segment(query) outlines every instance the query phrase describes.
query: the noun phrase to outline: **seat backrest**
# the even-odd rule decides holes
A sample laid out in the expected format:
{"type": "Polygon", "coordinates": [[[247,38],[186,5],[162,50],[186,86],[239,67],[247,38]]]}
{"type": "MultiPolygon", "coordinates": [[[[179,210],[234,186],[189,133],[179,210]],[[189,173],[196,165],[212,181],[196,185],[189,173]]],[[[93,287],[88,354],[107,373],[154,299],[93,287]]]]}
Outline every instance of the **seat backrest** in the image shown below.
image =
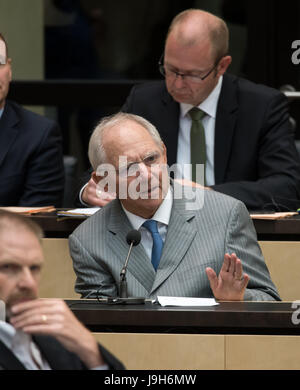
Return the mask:
{"type": "Polygon", "coordinates": [[[300,140],[295,140],[296,149],[297,149],[299,156],[300,158],[300,140]]]}
{"type": "Polygon", "coordinates": [[[76,157],[68,155],[64,155],[63,160],[64,160],[65,180],[65,187],[64,192],[63,207],[73,207],[74,201],[74,196],[76,183],[77,169],[78,162],[76,157]]]}

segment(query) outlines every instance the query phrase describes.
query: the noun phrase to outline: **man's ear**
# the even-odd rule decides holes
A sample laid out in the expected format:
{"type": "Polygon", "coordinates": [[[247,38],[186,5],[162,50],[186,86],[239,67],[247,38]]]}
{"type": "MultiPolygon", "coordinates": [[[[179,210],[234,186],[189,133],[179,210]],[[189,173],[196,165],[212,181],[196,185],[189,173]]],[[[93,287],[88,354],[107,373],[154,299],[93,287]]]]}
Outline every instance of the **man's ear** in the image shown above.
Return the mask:
{"type": "Polygon", "coordinates": [[[228,55],[226,56],[225,56],[221,59],[219,64],[218,67],[218,75],[220,76],[224,74],[228,68],[232,61],[232,57],[228,55]]]}

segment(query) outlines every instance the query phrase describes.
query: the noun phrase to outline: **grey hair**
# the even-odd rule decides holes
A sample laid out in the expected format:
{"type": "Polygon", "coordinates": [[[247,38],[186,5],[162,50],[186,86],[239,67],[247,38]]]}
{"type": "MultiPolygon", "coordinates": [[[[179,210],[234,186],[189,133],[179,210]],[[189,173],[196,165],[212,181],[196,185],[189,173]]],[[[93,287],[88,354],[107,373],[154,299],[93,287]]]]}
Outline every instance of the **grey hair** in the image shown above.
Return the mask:
{"type": "Polygon", "coordinates": [[[152,137],[154,141],[158,146],[163,153],[164,149],[164,144],[157,129],[147,120],[140,116],[132,114],[120,112],[119,113],[109,116],[103,118],[98,124],[95,128],[90,138],[89,144],[88,153],[89,160],[92,166],[95,171],[99,165],[107,163],[107,157],[105,149],[103,145],[103,135],[105,131],[114,126],[122,123],[128,121],[133,121],[141,125],[152,137]]]}

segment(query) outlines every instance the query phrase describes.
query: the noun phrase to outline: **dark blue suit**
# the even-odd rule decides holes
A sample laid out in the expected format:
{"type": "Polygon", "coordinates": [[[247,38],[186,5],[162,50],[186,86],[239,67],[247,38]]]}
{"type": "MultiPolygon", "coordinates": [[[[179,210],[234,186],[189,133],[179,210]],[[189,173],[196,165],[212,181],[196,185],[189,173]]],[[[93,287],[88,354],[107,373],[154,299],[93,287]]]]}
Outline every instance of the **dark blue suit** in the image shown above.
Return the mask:
{"type": "Polygon", "coordinates": [[[46,206],[53,205],[57,207],[61,206],[63,197],[64,185],[64,173],[61,135],[58,127],[55,122],[25,109],[15,103],[10,101],[6,101],[3,113],[0,122],[0,206],[46,206]]]}

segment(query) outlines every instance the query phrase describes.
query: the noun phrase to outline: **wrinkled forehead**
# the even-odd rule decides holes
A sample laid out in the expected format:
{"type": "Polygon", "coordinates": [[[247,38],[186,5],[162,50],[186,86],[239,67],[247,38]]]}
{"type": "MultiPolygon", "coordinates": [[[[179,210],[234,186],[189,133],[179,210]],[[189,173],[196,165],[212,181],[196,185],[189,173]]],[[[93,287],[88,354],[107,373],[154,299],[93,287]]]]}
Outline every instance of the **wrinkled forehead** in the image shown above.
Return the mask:
{"type": "Polygon", "coordinates": [[[6,64],[6,46],[3,40],[0,39],[0,64],[6,64]]]}

